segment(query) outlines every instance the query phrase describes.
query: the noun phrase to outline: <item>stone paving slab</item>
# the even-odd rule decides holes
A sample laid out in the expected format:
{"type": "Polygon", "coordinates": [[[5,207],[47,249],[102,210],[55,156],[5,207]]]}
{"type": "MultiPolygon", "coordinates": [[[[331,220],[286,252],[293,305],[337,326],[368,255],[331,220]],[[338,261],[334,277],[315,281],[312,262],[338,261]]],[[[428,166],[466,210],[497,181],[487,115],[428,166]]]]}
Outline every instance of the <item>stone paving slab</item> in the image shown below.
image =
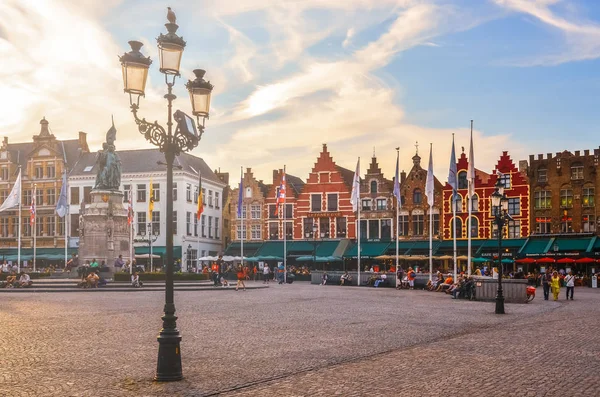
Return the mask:
{"type": "Polygon", "coordinates": [[[0,374],[0,395],[23,396],[192,396],[225,395],[270,396],[341,396],[450,395],[598,395],[598,355],[592,347],[597,335],[600,294],[585,288],[576,288],[576,301],[546,302],[537,298],[531,304],[507,305],[507,316],[493,315],[493,304],[452,300],[445,294],[384,289],[323,287],[301,283],[289,285],[274,285],[270,288],[229,294],[186,292],[175,293],[181,333],[184,381],[164,384],[153,383],[157,349],[156,336],[161,325],[162,295],[145,292],[137,294],[4,294],[0,307],[0,354],[3,358],[0,374]]]}

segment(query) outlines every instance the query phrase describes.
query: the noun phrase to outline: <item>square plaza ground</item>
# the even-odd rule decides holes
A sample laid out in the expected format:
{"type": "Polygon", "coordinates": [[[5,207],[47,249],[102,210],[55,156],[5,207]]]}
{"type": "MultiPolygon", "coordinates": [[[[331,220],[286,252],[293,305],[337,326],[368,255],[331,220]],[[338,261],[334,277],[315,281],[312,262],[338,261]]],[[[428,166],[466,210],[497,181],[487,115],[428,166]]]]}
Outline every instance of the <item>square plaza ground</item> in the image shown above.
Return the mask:
{"type": "Polygon", "coordinates": [[[462,394],[488,396],[595,396],[600,395],[600,347],[597,340],[600,323],[600,291],[581,287],[575,290],[575,301],[564,301],[564,289],[559,302],[543,301],[541,288],[532,304],[507,305],[507,316],[493,315],[494,304],[450,299],[446,294],[418,291],[310,285],[305,282],[244,292],[224,291],[193,291],[176,293],[178,324],[182,334],[183,381],[166,384],[153,383],[157,350],[156,336],[159,330],[164,294],[160,292],[113,293],[91,292],[37,294],[33,293],[2,294],[0,310],[0,396],[196,396],[213,395],[274,396],[451,395],[462,394]]]}

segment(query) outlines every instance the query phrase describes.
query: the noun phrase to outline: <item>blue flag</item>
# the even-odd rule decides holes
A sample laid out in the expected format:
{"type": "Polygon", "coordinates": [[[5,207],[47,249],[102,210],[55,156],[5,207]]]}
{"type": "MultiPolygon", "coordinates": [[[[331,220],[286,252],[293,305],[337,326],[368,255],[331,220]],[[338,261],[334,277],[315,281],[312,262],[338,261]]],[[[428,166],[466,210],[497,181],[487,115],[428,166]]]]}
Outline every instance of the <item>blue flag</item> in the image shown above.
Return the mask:
{"type": "Polygon", "coordinates": [[[453,191],[453,196],[456,196],[457,188],[458,188],[457,173],[457,168],[455,152],[454,137],[454,133],[453,136],[451,154],[448,179],[448,184],[452,187],[453,191]]]}
{"type": "Polygon", "coordinates": [[[240,218],[242,217],[242,208],[243,188],[243,171],[242,169],[241,176],[239,186],[238,204],[237,211],[237,217],[240,218]]]}
{"type": "Polygon", "coordinates": [[[398,150],[397,157],[394,185],[393,190],[393,194],[396,198],[398,201],[400,207],[401,201],[400,183],[399,180],[399,152],[398,150]]]}
{"type": "Polygon", "coordinates": [[[67,174],[65,170],[63,177],[62,185],[59,198],[57,202],[56,208],[56,212],[59,217],[63,218],[67,214],[68,210],[68,205],[67,194],[68,190],[67,181],[67,174]]]}

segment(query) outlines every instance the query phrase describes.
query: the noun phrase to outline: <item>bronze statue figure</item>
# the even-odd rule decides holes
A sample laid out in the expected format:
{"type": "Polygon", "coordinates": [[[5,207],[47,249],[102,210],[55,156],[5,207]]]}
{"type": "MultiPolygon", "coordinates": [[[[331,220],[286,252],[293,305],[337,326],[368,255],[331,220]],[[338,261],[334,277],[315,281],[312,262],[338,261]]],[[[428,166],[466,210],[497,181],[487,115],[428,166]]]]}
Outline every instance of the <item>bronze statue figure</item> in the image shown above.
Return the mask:
{"type": "Polygon", "coordinates": [[[121,181],[121,162],[116,152],[114,143],[116,139],[116,129],[113,122],[111,127],[107,132],[106,137],[106,141],[103,145],[103,150],[99,151],[96,162],[98,167],[94,189],[107,190],[119,190],[121,181]]]}

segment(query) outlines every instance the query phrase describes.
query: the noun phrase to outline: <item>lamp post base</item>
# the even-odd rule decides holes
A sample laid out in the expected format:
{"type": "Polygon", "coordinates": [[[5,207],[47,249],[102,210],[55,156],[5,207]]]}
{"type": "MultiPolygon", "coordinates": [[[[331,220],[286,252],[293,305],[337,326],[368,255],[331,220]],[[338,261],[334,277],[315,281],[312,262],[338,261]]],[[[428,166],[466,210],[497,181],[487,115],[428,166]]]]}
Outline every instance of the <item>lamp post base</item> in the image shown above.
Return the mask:
{"type": "Polygon", "coordinates": [[[165,382],[178,381],[183,379],[180,347],[181,336],[177,328],[172,328],[168,329],[162,328],[157,338],[159,345],[157,367],[156,376],[155,374],[154,380],[158,382],[165,382]]]}
{"type": "Polygon", "coordinates": [[[496,297],[496,303],[495,314],[505,314],[504,305],[504,297],[501,295],[500,295],[496,297]]]}

